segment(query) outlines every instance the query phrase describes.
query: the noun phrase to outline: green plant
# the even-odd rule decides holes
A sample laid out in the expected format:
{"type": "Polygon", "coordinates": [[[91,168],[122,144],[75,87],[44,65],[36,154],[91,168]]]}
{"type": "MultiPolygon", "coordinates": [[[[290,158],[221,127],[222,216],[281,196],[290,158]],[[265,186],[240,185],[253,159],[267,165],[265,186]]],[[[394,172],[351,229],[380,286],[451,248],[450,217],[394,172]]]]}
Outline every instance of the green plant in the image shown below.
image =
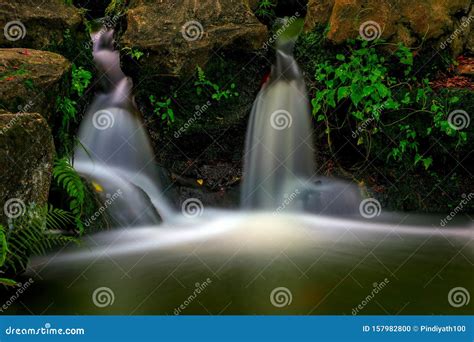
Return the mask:
{"type": "Polygon", "coordinates": [[[275,2],[272,0],[260,0],[257,4],[255,11],[256,16],[265,19],[270,19],[270,20],[275,18],[275,14],[274,9],[276,6],[275,2]]]}
{"type": "Polygon", "coordinates": [[[91,81],[92,77],[92,73],[82,67],[77,67],[74,63],[72,66],[72,73],[71,90],[77,94],[78,96],[82,96],[89,85],[91,81]]]}
{"type": "Polygon", "coordinates": [[[82,67],[77,67],[73,63],[71,73],[71,84],[70,89],[66,92],[66,96],[56,96],[56,110],[61,116],[61,121],[58,133],[59,140],[62,154],[66,155],[69,154],[73,144],[73,136],[71,133],[71,124],[77,124],[79,108],[78,102],[84,94],[85,90],[89,87],[92,77],[92,73],[82,67]]]}
{"type": "Polygon", "coordinates": [[[166,122],[167,125],[171,125],[175,120],[174,112],[171,106],[172,101],[170,97],[162,97],[161,100],[157,100],[155,96],[150,94],[149,99],[153,107],[153,111],[156,115],[160,117],[162,121],[166,122]]]}
{"type": "Polygon", "coordinates": [[[145,53],[136,48],[125,47],[121,49],[129,56],[133,59],[137,60],[138,61],[144,54],[145,53]]]}
{"type": "Polygon", "coordinates": [[[111,0],[107,7],[105,11],[106,16],[110,16],[119,15],[125,12],[126,6],[126,0],[111,0]]]}
{"type": "Polygon", "coordinates": [[[197,66],[197,79],[194,84],[196,87],[196,91],[197,95],[201,95],[204,88],[208,89],[211,93],[212,99],[219,101],[223,98],[228,99],[234,96],[239,96],[239,93],[235,91],[235,84],[233,83],[230,84],[230,89],[222,89],[218,84],[211,82],[213,81],[208,80],[203,69],[197,66]]]}
{"type": "Polygon", "coordinates": [[[70,163],[68,159],[64,157],[56,160],[53,171],[53,176],[56,182],[64,188],[70,198],[69,207],[74,218],[74,222],[81,235],[84,231],[84,225],[82,219],[85,204],[86,192],[86,188],[80,176],[70,163]]]}
{"type": "MultiPolygon", "coordinates": [[[[0,266],[16,273],[18,273],[26,268],[28,260],[31,255],[37,255],[44,254],[54,246],[63,245],[73,241],[78,241],[75,238],[64,235],[58,231],[73,222],[73,216],[66,211],[50,206],[38,207],[34,205],[30,205],[27,209],[24,214],[17,218],[11,220],[10,224],[10,228],[7,232],[4,227],[0,225],[0,266]]],[[[7,279],[2,279],[1,282],[7,285],[13,285],[14,281],[7,279]]]]}
{"type": "Polygon", "coordinates": [[[410,161],[414,165],[422,163],[427,170],[433,163],[433,158],[420,148],[421,143],[429,139],[432,134],[441,133],[457,139],[456,145],[463,144],[467,139],[466,133],[454,130],[448,122],[449,107],[460,100],[456,96],[445,100],[438,97],[431,88],[427,79],[419,80],[413,72],[413,53],[401,44],[392,56],[386,56],[379,53],[374,46],[365,41],[361,42],[350,41],[351,50],[348,55],[337,54],[334,61],[325,61],[316,65],[315,75],[316,85],[312,101],[313,113],[318,122],[325,122],[328,145],[331,146],[331,131],[345,126],[342,121],[356,126],[353,130],[362,134],[354,134],[358,145],[366,146],[367,158],[371,148],[373,137],[382,131],[392,136],[389,151],[386,158],[398,161],[410,161]],[[343,108],[347,114],[343,119],[336,115],[339,108],[343,108]]]}

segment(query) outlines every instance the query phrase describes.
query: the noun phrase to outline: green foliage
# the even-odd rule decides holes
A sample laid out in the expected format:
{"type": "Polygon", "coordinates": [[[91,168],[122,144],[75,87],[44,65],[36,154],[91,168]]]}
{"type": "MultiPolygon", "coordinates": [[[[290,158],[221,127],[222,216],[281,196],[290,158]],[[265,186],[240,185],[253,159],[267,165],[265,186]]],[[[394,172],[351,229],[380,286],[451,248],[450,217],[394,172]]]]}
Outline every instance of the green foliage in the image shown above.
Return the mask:
{"type": "Polygon", "coordinates": [[[121,49],[129,56],[133,59],[138,61],[144,54],[145,53],[136,48],[125,47],[121,49]]]}
{"type": "Polygon", "coordinates": [[[71,84],[70,89],[68,89],[65,96],[56,96],[56,111],[60,114],[61,120],[60,126],[58,132],[58,136],[62,154],[69,154],[73,144],[73,136],[71,133],[71,126],[78,123],[79,101],[84,95],[85,90],[89,87],[92,77],[92,73],[82,67],[77,67],[73,63],[71,73],[71,84]]]}
{"type": "Polygon", "coordinates": [[[77,172],[72,166],[67,158],[60,158],[55,161],[53,172],[53,176],[56,182],[64,188],[70,198],[69,207],[74,218],[74,222],[81,235],[84,231],[84,225],[82,219],[85,204],[86,192],[86,188],[81,178],[77,172]]]}
{"type": "Polygon", "coordinates": [[[92,77],[92,73],[82,67],[77,68],[75,64],[73,64],[72,67],[72,82],[71,87],[72,91],[76,93],[78,96],[82,96],[89,85],[91,81],[92,77]]]}
{"type": "MultiPolygon", "coordinates": [[[[0,225],[0,266],[15,273],[19,273],[26,268],[28,260],[31,255],[39,255],[44,254],[53,247],[63,245],[76,240],[75,238],[62,235],[56,231],[61,229],[73,222],[73,216],[69,213],[63,210],[55,208],[51,206],[39,207],[31,205],[24,214],[10,222],[10,229],[7,231],[4,227],[0,225]]],[[[14,281],[7,279],[2,279],[1,282],[7,285],[13,285],[14,281]]]]}
{"type": "Polygon", "coordinates": [[[153,111],[157,116],[161,118],[162,121],[166,122],[167,125],[171,125],[175,120],[174,112],[171,106],[172,101],[170,97],[162,97],[161,100],[157,100],[155,96],[150,94],[149,99],[153,107],[153,111]]]}
{"type": "Polygon", "coordinates": [[[126,0],[111,0],[107,7],[105,11],[106,16],[109,16],[120,15],[125,12],[126,8],[126,0]]]}
{"type": "MultiPolygon", "coordinates": [[[[368,157],[374,136],[383,131],[393,137],[386,158],[415,165],[422,164],[426,170],[433,164],[433,158],[420,146],[433,135],[438,137],[440,133],[456,138],[456,147],[467,141],[467,134],[453,129],[447,121],[450,107],[460,101],[456,96],[446,99],[438,97],[431,88],[427,79],[419,80],[413,70],[413,53],[401,44],[392,56],[385,56],[378,52],[374,46],[365,41],[359,42],[352,41],[350,44],[351,50],[349,54],[337,54],[334,61],[327,60],[316,65],[315,70],[316,87],[312,101],[313,114],[317,120],[325,123],[329,144],[331,144],[330,134],[332,129],[338,129],[340,120],[336,114],[341,107],[348,114],[344,120],[355,125],[353,137],[358,139],[356,144],[365,146],[368,157]]],[[[384,150],[387,144],[382,142],[384,150]]]]}
{"type": "Polygon", "coordinates": [[[269,20],[273,20],[275,18],[275,14],[274,9],[276,5],[275,1],[271,0],[259,0],[256,7],[255,11],[255,15],[260,18],[269,20]]]}
{"type": "Polygon", "coordinates": [[[230,84],[230,89],[224,89],[220,86],[212,81],[208,80],[203,69],[197,66],[197,79],[194,84],[196,87],[196,91],[197,95],[201,95],[204,89],[206,89],[211,92],[212,99],[219,101],[223,98],[228,99],[235,96],[239,96],[239,93],[235,91],[236,85],[233,83],[230,84]]]}

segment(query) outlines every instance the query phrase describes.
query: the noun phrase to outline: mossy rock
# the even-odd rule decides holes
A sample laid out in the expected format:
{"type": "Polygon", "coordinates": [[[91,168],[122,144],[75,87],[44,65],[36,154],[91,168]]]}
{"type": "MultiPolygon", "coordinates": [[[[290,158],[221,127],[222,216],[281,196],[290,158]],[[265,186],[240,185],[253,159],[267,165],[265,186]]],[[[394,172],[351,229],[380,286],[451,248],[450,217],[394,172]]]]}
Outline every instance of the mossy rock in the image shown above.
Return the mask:
{"type": "Polygon", "coordinates": [[[0,224],[7,224],[7,219],[5,205],[18,205],[24,209],[31,203],[38,205],[46,205],[51,179],[54,150],[53,139],[48,125],[45,119],[38,113],[26,113],[16,114],[0,112],[0,207],[0,224]]]}
{"type": "Polygon", "coordinates": [[[41,51],[29,49],[10,48],[12,49],[0,49],[0,104],[3,108],[13,112],[38,112],[47,120],[51,122],[54,110],[55,99],[57,95],[64,93],[62,82],[70,70],[71,65],[69,61],[61,55],[45,51],[41,51]]]}

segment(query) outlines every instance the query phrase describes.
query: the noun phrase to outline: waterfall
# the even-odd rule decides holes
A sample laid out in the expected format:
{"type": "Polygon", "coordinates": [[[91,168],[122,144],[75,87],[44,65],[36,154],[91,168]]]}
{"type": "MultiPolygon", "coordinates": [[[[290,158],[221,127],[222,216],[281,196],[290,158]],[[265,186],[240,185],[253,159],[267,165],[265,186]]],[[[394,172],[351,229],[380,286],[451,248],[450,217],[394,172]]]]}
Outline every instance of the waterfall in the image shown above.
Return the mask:
{"type": "Polygon", "coordinates": [[[93,184],[97,184],[96,188],[104,201],[113,202],[106,207],[116,226],[132,226],[158,223],[160,219],[168,217],[173,213],[163,195],[159,169],[155,162],[154,155],[148,136],[143,126],[141,116],[134,102],[131,92],[133,84],[130,78],[126,77],[121,70],[119,53],[113,49],[113,30],[103,30],[91,37],[94,43],[93,51],[94,59],[104,91],[96,96],[80,126],[78,144],[74,153],[74,168],[93,184]]]}

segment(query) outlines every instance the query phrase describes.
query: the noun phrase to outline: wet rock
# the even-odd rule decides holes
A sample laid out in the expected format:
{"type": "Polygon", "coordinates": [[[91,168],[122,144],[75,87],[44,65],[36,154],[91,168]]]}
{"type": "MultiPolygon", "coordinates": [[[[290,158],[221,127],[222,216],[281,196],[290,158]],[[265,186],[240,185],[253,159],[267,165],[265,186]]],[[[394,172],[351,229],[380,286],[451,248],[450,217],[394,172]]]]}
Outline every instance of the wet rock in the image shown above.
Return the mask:
{"type": "Polygon", "coordinates": [[[0,35],[0,47],[26,47],[38,49],[45,49],[50,46],[60,45],[64,37],[65,30],[69,29],[72,32],[76,31],[82,22],[82,18],[80,10],[71,5],[67,5],[64,0],[50,0],[46,1],[40,0],[11,0],[0,2],[0,26],[6,34],[0,35]]]}
{"type": "Polygon", "coordinates": [[[417,46],[423,40],[433,40],[435,48],[440,49],[451,48],[457,55],[461,52],[472,31],[474,19],[471,9],[471,0],[424,0],[420,1],[398,0],[309,0],[308,13],[306,21],[306,29],[310,30],[318,24],[329,25],[328,38],[332,41],[339,44],[350,38],[355,38],[360,35],[361,29],[365,27],[365,34],[371,39],[380,35],[381,38],[394,42],[402,42],[409,46],[417,46]],[[468,21],[468,25],[464,24],[468,21]]]}
{"type": "Polygon", "coordinates": [[[54,106],[56,95],[60,94],[63,90],[61,86],[62,80],[69,71],[70,67],[69,61],[62,56],[54,53],[28,49],[13,48],[9,49],[0,49],[0,106],[12,112],[37,112],[50,121],[54,106]]]}
{"type": "Polygon", "coordinates": [[[203,65],[213,55],[212,51],[231,47],[236,55],[241,51],[252,51],[261,49],[267,37],[267,29],[253,14],[248,1],[238,0],[205,0],[201,1],[181,0],[169,1],[132,0],[127,13],[127,29],[122,38],[122,44],[126,47],[139,49],[148,53],[140,61],[159,70],[161,74],[179,75],[194,70],[195,65],[203,65]]]}
{"type": "Polygon", "coordinates": [[[36,113],[13,113],[0,112],[0,207],[0,223],[5,224],[8,219],[7,215],[15,215],[17,209],[25,208],[31,203],[38,205],[46,204],[50,185],[54,150],[53,139],[47,123],[41,115],[36,113]]]}

